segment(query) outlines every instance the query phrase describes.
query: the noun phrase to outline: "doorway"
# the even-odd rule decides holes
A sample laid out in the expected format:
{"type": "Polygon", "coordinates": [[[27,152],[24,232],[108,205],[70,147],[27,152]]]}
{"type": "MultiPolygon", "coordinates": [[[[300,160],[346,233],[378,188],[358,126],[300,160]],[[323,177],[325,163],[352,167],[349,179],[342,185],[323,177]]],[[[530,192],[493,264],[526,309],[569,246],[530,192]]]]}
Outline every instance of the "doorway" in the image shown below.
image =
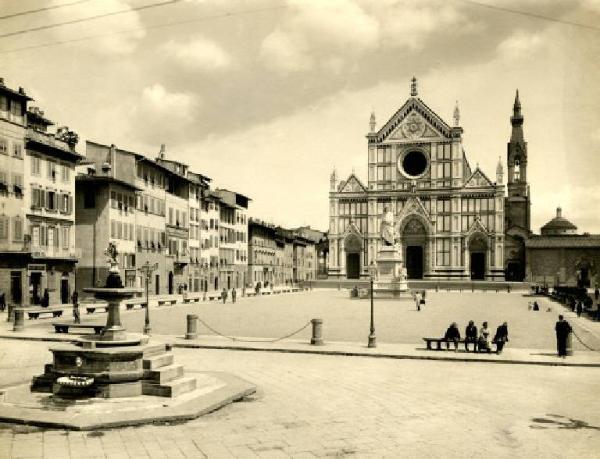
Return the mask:
{"type": "Polygon", "coordinates": [[[161,275],[157,274],[155,276],[155,295],[159,295],[160,293],[160,276],[161,275]]]}
{"type": "Polygon", "coordinates": [[[346,270],[348,279],[359,279],[360,275],[360,253],[348,253],[346,257],[346,270]]]}
{"type": "Polygon", "coordinates": [[[171,270],[168,275],[168,294],[173,294],[174,284],[173,273],[171,270]]]}
{"type": "Polygon", "coordinates": [[[65,279],[64,275],[61,281],[61,303],[64,304],[68,304],[69,302],[69,281],[67,276],[65,279]]]}
{"type": "Polygon", "coordinates": [[[22,304],[22,296],[21,275],[21,271],[11,271],[11,300],[13,304],[20,305],[22,304]]]}
{"type": "Polygon", "coordinates": [[[41,300],[40,296],[41,282],[42,272],[30,272],[30,288],[29,286],[30,293],[30,304],[39,305],[41,300]]]}
{"type": "Polygon", "coordinates": [[[423,246],[407,246],[406,251],[406,265],[407,275],[408,279],[423,279],[423,246]]]}
{"type": "Polygon", "coordinates": [[[508,262],[505,275],[505,281],[515,281],[519,282],[523,281],[524,277],[524,273],[520,262],[508,262]]]}
{"type": "Polygon", "coordinates": [[[471,265],[471,280],[485,280],[485,252],[471,252],[471,259],[470,257],[471,265]]]}

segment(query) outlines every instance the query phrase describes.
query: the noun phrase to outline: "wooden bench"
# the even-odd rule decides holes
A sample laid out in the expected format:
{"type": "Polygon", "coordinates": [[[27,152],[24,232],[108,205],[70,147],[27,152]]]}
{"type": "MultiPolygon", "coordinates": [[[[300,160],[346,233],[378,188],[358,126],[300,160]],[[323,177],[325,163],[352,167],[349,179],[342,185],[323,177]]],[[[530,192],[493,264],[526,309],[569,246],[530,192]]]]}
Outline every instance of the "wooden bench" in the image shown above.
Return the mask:
{"type": "Polygon", "coordinates": [[[131,310],[134,309],[135,306],[139,306],[141,308],[145,308],[147,304],[145,301],[140,301],[138,302],[129,302],[125,303],[126,308],[127,310],[131,310]]]}
{"type": "Polygon", "coordinates": [[[176,304],[177,300],[175,299],[158,299],[157,301],[159,306],[162,306],[168,304],[168,305],[172,305],[176,304]]]}
{"type": "Polygon", "coordinates": [[[108,309],[108,305],[104,305],[99,304],[95,305],[85,306],[85,308],[88,314],[94,313],[96,309],[101,310],[105,311],[106,313],[108,309]]]}
{"type": "Polygon", "coordinates": [[[51,313],[53,317],[59,317],[63,315],[63,311],[68,308],[56,307],[51,307],[43,308],[31,308],[23,309],[24,312],[27,312],[29,319],[38,319],[41,314],[49,314],[51,313]]]}
{"type": "MultiPolygon", "coordinates": [[[[427,350],[443,350],[442,347],[442,343],[448,343],[448,347],[445,349],[449,349],[449,344],[455,342],[451,340],[447,340],[444,338],[428,338],[424,337],[423,339],[426,343],[427,350]],[[432,347],[432,343],[436,343],[436,347],[435,349],[432,347]]],[[[468,343],[474,345],[474,352],[478,352],[478,342],[469,341],[468,343]]],[[[465,341],[466,340],[462,339],[457,341],[457,345],[460,344],[465,345],[465,341]]],[[[494,345],[498,344],[494,341],[491,342],[494,345]]],[[[465,347],[467,353],[469,348],[465,347]]]]}
{"type": "Polygon", "coordinates": [[[54,328],[56,333],[68,333],[69,329],[70,328],[89,329],[93,329],[96,334],[98,334],[104,329],[104,325],[87,324],[65,323],[53,323],[54,328]]]}
{"type": "Polygon", "coordinates": [[[220,300],[221,298],[221,294],[214,295],[214,294],[212,295],[207,295],[207,296],[210,302],[211,301],[216,300],[220,300]]]}

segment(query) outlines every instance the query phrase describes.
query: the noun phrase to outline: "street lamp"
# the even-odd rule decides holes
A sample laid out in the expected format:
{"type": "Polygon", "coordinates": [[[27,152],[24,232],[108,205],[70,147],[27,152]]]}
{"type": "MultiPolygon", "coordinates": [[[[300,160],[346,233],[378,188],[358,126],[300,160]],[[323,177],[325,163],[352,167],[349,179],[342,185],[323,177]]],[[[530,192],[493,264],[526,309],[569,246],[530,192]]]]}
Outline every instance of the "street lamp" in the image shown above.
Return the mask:
{"type": "Polygon", "coordinates": [[[374,280],[377,273],[377,269],[372,260],[369,266],[370,290],[370,333],[368,339],[368,347],[373,348],[377,347],[375,332],[374,317],[374,280]]]}
{"type": "Polygon", "coordinates": [[[155,263],[151,266],[148,260],[138,270],[145,278],[146,301],[145,314],[145,323],[143,332],[145,335],[149,335],[151,330],[150,324],[149,311],[149,283],[151,276],[154,271],[158,269],[158,263],[155,263]]]}

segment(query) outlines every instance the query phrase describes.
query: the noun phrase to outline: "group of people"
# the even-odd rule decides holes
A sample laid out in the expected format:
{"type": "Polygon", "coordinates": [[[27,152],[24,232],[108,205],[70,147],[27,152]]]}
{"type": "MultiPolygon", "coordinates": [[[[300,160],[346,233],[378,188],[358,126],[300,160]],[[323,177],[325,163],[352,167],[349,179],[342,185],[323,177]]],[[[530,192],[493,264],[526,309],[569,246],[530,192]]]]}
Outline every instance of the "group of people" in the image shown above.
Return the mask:
{"type": "MultiPolygon", "coordinates": [[[[493,340],[487,321],[483,322],[479,331],[473,320],[470,320],[465,330],[465,350],[469,351],[469,343],[472,343],[474,352],[492,352],[492,343],[496,343],[497,349],[497,354],[501,353],[505,344],[508,340],[508,327],[506,322],[497,327],[493,340]]],[[[448,328],[444,336],[448,350],[450,347],[450,342],[454,343],[454,350],[458,352],[458,344],[461,339],[460,331],[456,322],[453,322],[448,328]]]]}
{"type": "MultiPolygon", "coordinates": [[[[223,288],[222,292],[221,293],[221,297],[223,304],[225,304],[227,300],[228,296],[228,292],[226,288],[223,288]]],[[[232,303],[235,303],[236,302],[237,294],[236,289],[234,288],[232,288],[231,293],[231,297],[232,303]]]]}

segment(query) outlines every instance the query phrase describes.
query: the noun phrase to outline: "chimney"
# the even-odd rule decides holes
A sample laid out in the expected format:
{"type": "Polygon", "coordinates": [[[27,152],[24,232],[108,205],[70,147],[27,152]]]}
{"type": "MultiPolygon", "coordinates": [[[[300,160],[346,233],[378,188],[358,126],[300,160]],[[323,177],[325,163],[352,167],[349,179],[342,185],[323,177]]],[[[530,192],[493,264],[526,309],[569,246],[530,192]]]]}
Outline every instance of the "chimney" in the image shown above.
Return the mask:
{"type": "Polygon", "coordinates": [[[558,218],[562,218],[562,211],[561,207],[558,207],[556,211],[556,217],[558,218]]]}
{"type": "Polygon", "coordinates": [[[24,89],[23,87],[19,87],[18,90],[19,94],[24,95],[26,94],[24,89]]]}
{"type": "Polygon", "coordinates": [[[5,86],[4,79],[3,77],[0,77],[0,86],[4,87],[5,86]]]}
{"type": "Polygon", "coordinates": [[[160,160],[161,159],[165,159],[166,144],[161,144],[159,155],[160,160]]]}

